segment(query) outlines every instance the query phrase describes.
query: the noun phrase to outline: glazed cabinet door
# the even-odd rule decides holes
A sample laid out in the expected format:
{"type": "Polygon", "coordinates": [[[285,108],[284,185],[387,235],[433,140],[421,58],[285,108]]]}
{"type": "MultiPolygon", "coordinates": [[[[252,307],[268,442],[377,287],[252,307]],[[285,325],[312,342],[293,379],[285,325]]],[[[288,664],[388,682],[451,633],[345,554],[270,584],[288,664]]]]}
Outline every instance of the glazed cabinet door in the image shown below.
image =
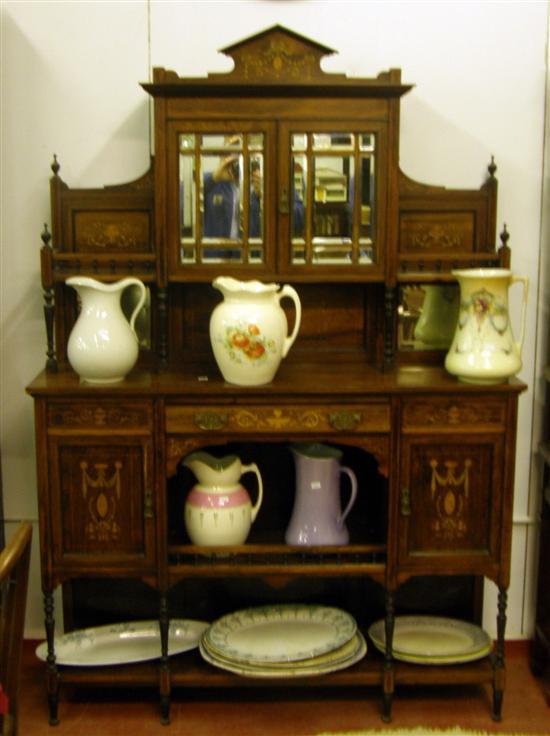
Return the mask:
{"type": "Polygon", "coordinates": [[[223,120],[171,121],[168,126],[168,193],[167,214],[169,270],[172,277],[185,274],[186,278],[211,279],[223,269],[223,273],[237,273],[242,267],[260,274],[272,271],[274,259],[274,214],[272,209],[274,178],[274,123],[258,120],[229,120],[226,115],[223,120]]]}
{"type": "Polygon", "coordinates": [[[370,122],[351,120],[344,122],[340,119],[333,121],[299,121],[280,123],[278,140],[279,170],[278,214],[279,272],[286,275],[309,273],[360,275],[362,279],[379,277],[383,273],[385,257],[384,250],[385,233],[387,132],[385,125],[375,120],[370,122]]]}
{"type": "Polygon", "coordinates": [[[111,572],[133,575],[152,574],[155,566],[155,514],[153,441],[147,425],[150,418],[150,407],[145,404],[90,403],[70,408],[68,404],[50,407],[48,441],[48,486],[49,504],[46,512],[51,543],[52,568],[61,577],[79,573],[100,574],[111,572]],[[73,425],[67,432],[67,424],[73,425]]]}
{"type": "Polygon", "coordinates": [[[502,479],[503,441],[501,436],[429,436],[407,437],[402,442],[398,530],[398,564],[400,571],[413,571],[420,574],[439,571],[448,573],[481,574],[494,577],[499,565],[503,478],[502,479]]]}

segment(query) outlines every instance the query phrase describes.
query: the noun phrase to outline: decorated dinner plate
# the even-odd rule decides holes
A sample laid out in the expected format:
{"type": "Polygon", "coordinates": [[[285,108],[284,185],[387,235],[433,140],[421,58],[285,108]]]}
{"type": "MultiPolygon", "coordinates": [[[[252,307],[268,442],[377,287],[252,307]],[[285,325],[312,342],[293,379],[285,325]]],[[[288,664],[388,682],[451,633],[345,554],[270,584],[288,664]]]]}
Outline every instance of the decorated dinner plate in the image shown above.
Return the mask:
{"type": "Polygon", "coordinates": [[[204,633],[203,640],[208,651],[235,663],[256,664],[291,662],[313,658],[337,649],[350,641],[357,629],[354,618],[341,609],[323,606],[288,604],[256,607],[242,610],[224,616],[212,624],[204,633]]]}
{"type": "Polygon", "coordinates": [[[208,650],[203,638],[199,645],[200,652],[204,660],[217,667],[233,673],[247,677],[260,678],[275,678],[279,679],[322,675],[337,671],[351,666],[359,661],[366,655],[367,647],[366,641],[360,632],[356,631],[351,640],[335,651],[306,660],[275,664],[268,663],[258,664],[249,664],[224,658],[208,650]]]}
{"type": "MultiPolygon", "coordinates": [[[[473,624],[452,618],[425,616],[398,616],[395,620],[393,643],[393,657],[398,660],[422,664],[449,664],[472,661],[486,656],[492,650],[492,640],[482,628],[473,624]]],[[[383,619],[369,627],[368,633],[375,646],[381,651],[385,653],[385,631],[383,619]]]]}
{"type": "MultiPolygon", "coordinates": [[[[57,663],[61,665],[82,666],[98,666],[124,664],[155,659],[160,657],[160,634],[158,621],[137,621],[125,623],[120,623],[75,631],[56,638],[54,644],[57,663]]],[[[170,622],[169,631],[168,654],[175,655],[197,647],[201,636],[208,626],[207,622],[184,619],[175,619],[170,622]]],[[[47,642],[43,642],[36,648],[36,655],[44,661],[47,656],[47,642]]]]}

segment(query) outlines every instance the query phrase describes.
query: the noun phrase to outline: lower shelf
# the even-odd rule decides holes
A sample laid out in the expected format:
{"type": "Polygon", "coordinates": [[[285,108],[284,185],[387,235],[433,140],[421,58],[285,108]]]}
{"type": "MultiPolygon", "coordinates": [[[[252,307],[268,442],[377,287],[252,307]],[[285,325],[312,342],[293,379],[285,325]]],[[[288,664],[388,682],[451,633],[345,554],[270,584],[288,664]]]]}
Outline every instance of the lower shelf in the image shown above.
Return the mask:
{"type": "MultiPolygon", "coordinates": [[[[377,653],[370,653],[360,662],[344,670],[320,676],[292,677],[281,679],[243,677],[216,668],[205,662],[196,650],[170,658],[170,679],[172,687],[191,687],[232,688],[273,686],[290,687],[318,687],[383,686],[383,658],[377,653]]],[[[493,682],[493,670],[490,658],[486,657],[480,661],[456,665],[428,666],[394,662],[394,672],[395,684],[414,685],[479,684],[493,682]]],[[[158,662],[148,662],[143,664],[121,665],[110,667],[59,667],[60,682],[83,686],[138,686],[158,687],[159,677],[158,662]]]]}

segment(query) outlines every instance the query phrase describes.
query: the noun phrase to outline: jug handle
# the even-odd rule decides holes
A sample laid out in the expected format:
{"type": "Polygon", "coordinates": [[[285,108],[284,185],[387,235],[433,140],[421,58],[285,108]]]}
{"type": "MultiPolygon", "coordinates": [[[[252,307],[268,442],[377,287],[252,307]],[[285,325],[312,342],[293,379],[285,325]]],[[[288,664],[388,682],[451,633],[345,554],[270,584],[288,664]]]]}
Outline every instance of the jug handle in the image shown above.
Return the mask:
{"type": "Polygon", "coordinates": [[[345,519],[351,510],[353,506],[356,499],[357,493],[357,480],[354,472],[349,468],[342,465],[339,470],[350,478],[351,484],[351,495],[349,501],[345,510],[340,516],[337,521],[339,525],[343,524],[345,519]]]}
{"type": "Polygon", "coordinates": [[[523,345],[525,330],[526,312],[527,298],[529,282],[529,278],[524,276],[515,276],[513,275],[510,280],[510,284],[521,282],[523,286],[522,305],[520,336],[519,340],[516,344],[518,351],[521,353],[523,345]]]}
{"type": "Polygon", "coordinates": [[[262,503],[263,497],[263,485],[261,476],[258,467],[255,463],[252,463],[248,465],[243,465],[241,469],[241,476],[248,472],[254,472],[257,478],[258,486],[258,493],[256,503],[251,510],[251,520],[253,523],[262,503]]]}
{"type": "Polygon", "coordinates": [[[294,302],[295,310],[295,320],[294,327],[290,336],[287,336],[284,340],[282,350],[282,358],[286,357],[286,356],[297,336],[301,321],[301,303],[298,295],[295,289],[289,285],[284,285],[278,295],[279,303],[285,296],[290,298],[294,302]]]}
{"type": "Polygon", "coordinates": [[[135,336],[136,334],[134,325],[138,314],[145,302],[146,296],[146,288],[142,281],[136,278],[128,277],[122,281],[121,286],[123,290],[130,286],[135,285],[140,288],[140,297],[133,311],[129,321],[130,327],[135,336]]]}

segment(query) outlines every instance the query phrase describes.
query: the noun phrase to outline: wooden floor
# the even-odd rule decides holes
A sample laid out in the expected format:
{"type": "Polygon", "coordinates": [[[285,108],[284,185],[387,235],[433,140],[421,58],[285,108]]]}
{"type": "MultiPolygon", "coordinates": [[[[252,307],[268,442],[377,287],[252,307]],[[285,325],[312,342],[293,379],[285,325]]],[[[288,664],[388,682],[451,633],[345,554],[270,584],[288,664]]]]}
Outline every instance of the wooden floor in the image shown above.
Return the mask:
{"type": "MultiPolygon", "coordinates": [[[[284,688],[222,691],[177,691],[173,694],[170,726],[160,725],[155,691],[141,690],[134,693],[117,690],[112,692],[65,688],[61,692],[58,727],[50,727],[47,722],[47,708],[44,688],[43,665],[34,655],[35,642],[25,641],[20,710],[20,736],[146,736],[160,734],[168,736],[312,736],[321,732],[384,728],[380,718],[381,699],[377,689],[345,691],[338,690],[303,690],[285,692],[284,688]]],[[[528,646],[526,642],[507,642],[507,686],[504,700],[502,721],[497,725],[490,718],[490,692],[478,687],[409,688],[399,691],[394,700],[392,728],[448,728],[453,726],[496,733],[550,734],[550,708],[543,691],[543,683],[532,676],[528,662],[528,646]]]]}

